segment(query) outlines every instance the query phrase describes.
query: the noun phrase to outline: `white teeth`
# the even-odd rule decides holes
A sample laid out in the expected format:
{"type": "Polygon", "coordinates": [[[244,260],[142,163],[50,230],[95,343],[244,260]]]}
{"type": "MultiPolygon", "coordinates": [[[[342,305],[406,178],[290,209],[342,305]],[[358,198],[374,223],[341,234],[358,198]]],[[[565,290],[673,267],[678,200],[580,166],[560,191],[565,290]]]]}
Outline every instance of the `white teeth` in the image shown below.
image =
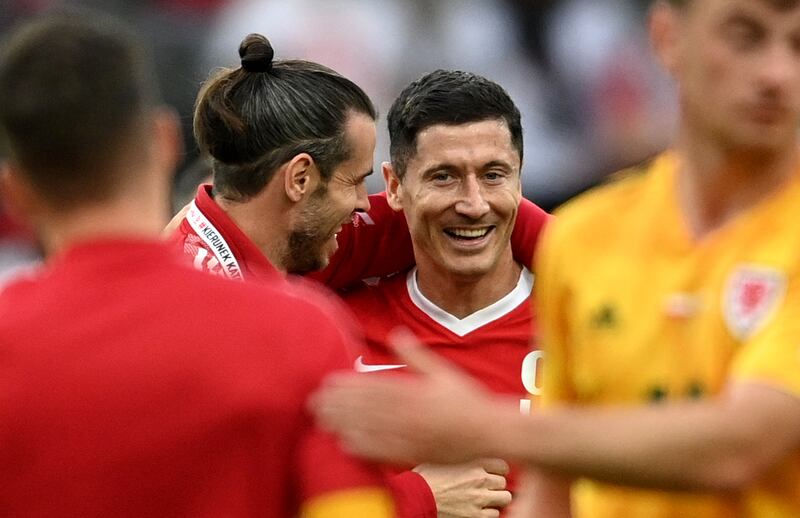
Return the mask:
{"type": "Polygon", "coordinates": [[[458,237],[473,238],[478,238],[482,237],[488,233],[489,228],[483,228],[481,229],[448,229],[448,232],[458,237]]]}

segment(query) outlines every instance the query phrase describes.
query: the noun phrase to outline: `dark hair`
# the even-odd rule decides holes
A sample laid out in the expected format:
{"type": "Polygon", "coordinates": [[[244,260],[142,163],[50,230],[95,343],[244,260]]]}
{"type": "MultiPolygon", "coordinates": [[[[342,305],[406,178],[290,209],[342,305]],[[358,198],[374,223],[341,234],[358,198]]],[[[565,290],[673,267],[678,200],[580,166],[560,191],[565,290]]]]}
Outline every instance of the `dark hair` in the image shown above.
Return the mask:
{"type": "Polygon", "coordinates": [[[394,102],[388,114],[388,126],[390,138],[390,153],[393,166],[400,179],[404,176],[408,161],[416,151],[416,138],[421,131],[435,124],[456,125],[493,119],[505,120],[511,135],[512,143],[519,153],[521,161],[523,154],[523,141],[520,112],[504,89],[499,85],[481,76],[467,72],[457,71],[437,70],[424,76],[406,87],[394,102]]]}
{"type": "Polygon", "coordinates": [[[11,159],[20,164],[34,187],[50,202],[60,207],[105,199],[117,189],[120,180],[113,174],[121,174],[126,170],[115,166],[138,137],[146,111],[158,102],[158,93],[150,62],[131,31],[119,22],[103,16],[81,10],[46,15],[23,25],[5,42],[0,60],[0,123],[11,159]]]}
{"type": "Polygon", "coordinates": [[[241,68],[223,69],[206,82],[199,93],[195,109],[194,130],[200,150],[213,158],[214,186],[216,191],[229,198],[242,200],[258,194],[270,180],[279,166],[298,154],[305,152],[312,156],[324,180],[329,178],[334,168],[349,158],[350,144],[346,141],[344,127],[350,112],[356,112],[376,118],[376,111],[369,97],[356,84],[332,70],[316,63],[298,60],[272,62],[274,52],[266,37],[251,33],[242,42],[239,49],[241,68]]]}

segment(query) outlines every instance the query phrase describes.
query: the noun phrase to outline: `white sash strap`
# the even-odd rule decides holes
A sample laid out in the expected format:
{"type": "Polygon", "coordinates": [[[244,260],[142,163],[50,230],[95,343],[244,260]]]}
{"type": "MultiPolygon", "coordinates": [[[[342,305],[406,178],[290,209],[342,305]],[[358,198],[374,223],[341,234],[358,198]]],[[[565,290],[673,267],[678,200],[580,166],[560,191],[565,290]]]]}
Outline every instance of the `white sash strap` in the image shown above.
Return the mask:
{"type": "Polygon", "coordinates": [[[204,242],[213,253],[221,266],[226,277],[237,280],[243,280],[243,275],[237,260],[223,236],[197,207],[193,200],[186,215],[187,222],[195,232],[204,242]]]}

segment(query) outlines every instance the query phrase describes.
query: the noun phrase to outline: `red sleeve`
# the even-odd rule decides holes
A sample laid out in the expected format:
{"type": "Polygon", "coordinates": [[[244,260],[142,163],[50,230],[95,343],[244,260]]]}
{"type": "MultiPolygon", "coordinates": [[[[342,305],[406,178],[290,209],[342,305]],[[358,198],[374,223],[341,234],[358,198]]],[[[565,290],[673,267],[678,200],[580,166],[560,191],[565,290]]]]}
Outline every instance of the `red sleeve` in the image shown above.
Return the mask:
{"type": "MultiPolygon", "coordinates": [[[[311,415],[306,414],[306,422],[293,454],[298,498],[304,518],[316,518],[324,516],[374,516],[382,518],[406,517],[401,507],[394,502],[395,498],[386,475],[379,466],[356,457],[345,451],[336,437],[317,426],[311,415]]],[[[297,282],[290,285],[290,290],[303,300],[312,300],[320,312],[314,316],[314,333],[309,335],[315,345],[314,353],[303,364],[310,384],[303,389],[310,392],[317,389],[326,375],[338,371],[349,371],[352,367],[351,351],[361,346],[349,314],[340,302],[319,293],[321,288],[315,287],[310,283],[297,282]]]]}
{"type": "Polygon", "coordinates": [[[437,518],[438,513],[434,496],[429,486],[422,476],[412,471],[405,471],[389,477],[389,486],[392,492],[399,515],[408,518],[437,518]]]}
{"type": "Polygon", "coordinates": [[[329,264],[324,270],[310,274],[309,277],[324,283],[334,290],[345,288],[357,283],[363,279],[371,277],[382,277],[410,267],[414,264],[413,250],[404,212],[394,211],[388,204],[385,193],[369,196],[370,209],[367,213],[354,215],[352,223],[344,226],[337,237],[338,247],[329,264]]]}
{"type": "Polygon", "coordinates": [[[511,238],[511,245],[515,260],[529,268],[533,271],[533,262],[539,239],[542,230],[547,222],[553,217],[532,202],[523,198],[520,204],[514,229],[511,238]]]}
{"type": "MultiPolygon", "coordinates": [[[[366,516],[406,518],[437,518],[436,502],[427,483],[419,474],[409,471],[396,475],[376,465],[355,457],[344,451],[335,436],[318,428],[308,415],[309,427],[299,443],[296,456],[299,496],[305,510],[316,509],[321,512],[304,512],[303,517],[331,516],[366,516]]],[[[324,312],[324,317],[317,322],[317,330],[329,339],[327,354],[321,354],[325,347],[318,343],[316,356],[320,363],[310,369],[322,369],[315,377],[321,378],[329,372],[351,370],[352,360],[347,352],[364,346],[353,326],[341,324],[351,321],[349,312],[341,302],[330,295],[323,299],[317,298],[324,312]]],[[[311,296],[312,292],[321,290],[303,282],[292,285],[298,294],[311,296]]]]}

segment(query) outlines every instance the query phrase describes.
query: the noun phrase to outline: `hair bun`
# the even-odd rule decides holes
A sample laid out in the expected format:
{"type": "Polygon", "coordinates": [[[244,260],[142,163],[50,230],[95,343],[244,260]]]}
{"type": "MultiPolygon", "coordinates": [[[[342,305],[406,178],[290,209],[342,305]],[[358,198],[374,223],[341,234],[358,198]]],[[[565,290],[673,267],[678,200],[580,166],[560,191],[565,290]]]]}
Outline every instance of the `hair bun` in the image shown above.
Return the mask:
{"type": "Polygon", "coordinates": [[[274,56],[274,51],[268,39],[262,35],[253,33],[246,36],[240,45],[239,49],[239,53],[241,60],[241,67],[248,72],[269,72],[272,68],[272,60],[274,56]]]}

